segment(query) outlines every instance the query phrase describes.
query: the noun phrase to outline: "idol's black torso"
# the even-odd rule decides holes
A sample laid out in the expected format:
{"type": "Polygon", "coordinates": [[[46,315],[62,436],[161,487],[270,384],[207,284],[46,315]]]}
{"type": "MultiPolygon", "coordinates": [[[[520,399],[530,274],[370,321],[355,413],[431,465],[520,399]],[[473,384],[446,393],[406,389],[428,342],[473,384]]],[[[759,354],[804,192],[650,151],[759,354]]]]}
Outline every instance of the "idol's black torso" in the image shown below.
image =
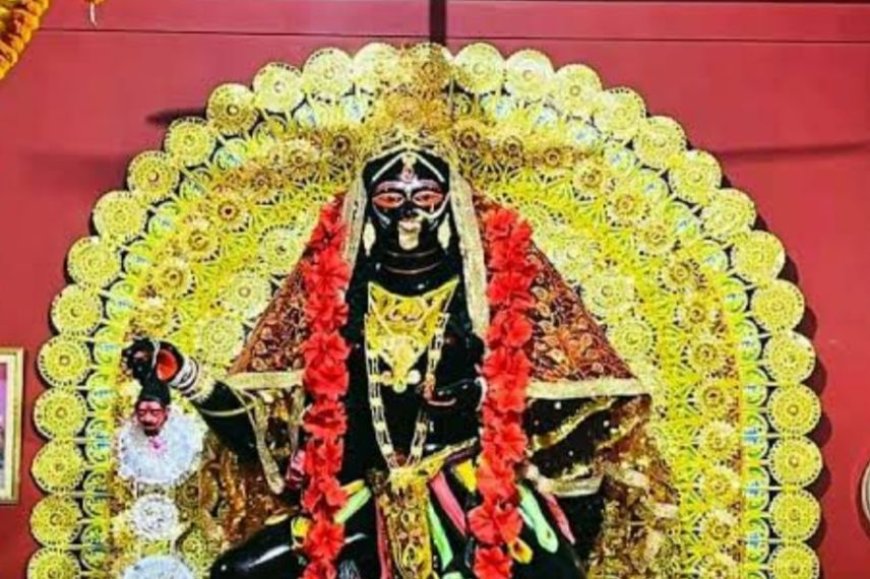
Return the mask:
{"type": "MultiPolygon", "coordinates": [[[[384,250],[367,259],[361,256],[362,265],[355,275],[348,293],[349,319],[344,336],[352,348],[348,363],[350,384],[346,402],[349,426],[341,478],[344,483],[366,476],[371,469],[386,470],[386,464],[376,442],[370,406],[365,346],[365,316],[369,308],[368,297],[370,284],[377,284],[392,293],[405,296],[419,296],[458,278],[459,282],[447,310],[448,315],[440,361],[435,371],[436,391],[448,398],[458,397],[454,405],[442,411],[426,411],[431,425],[426,441],[425,453],[429,454],[450,445],[473,439],[478,434],[477,404],[480,392],[474,386],[483,351],[483,343],[472,331],[462,280],[461,262],[455,250],[448,252],[438,247],[423,255],[392,255],[384,250]],[[460,399],[463,395],[471,396],[472,400],[460,399]]],[[[418,415],[425,405],[420,391],[412,387],[400,393],[388,388],[382,389],[387,425],[397,451],[403,454],[408,452],[418,415]]],[[[427,362],[427,353],[414,366],[423,375],[427,362]]]]}

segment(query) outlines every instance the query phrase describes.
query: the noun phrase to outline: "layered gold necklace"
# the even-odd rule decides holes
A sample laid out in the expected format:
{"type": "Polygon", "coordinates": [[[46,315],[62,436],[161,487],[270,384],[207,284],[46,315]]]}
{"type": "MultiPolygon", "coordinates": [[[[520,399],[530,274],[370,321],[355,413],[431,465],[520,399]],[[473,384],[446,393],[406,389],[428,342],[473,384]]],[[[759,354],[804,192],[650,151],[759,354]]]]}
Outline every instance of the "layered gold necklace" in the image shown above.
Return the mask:
{"type": "Polygon", "coordinates": [[[420,296],[404,296],[392,293],[377,284],[370,284],[368,294],[368,311],[365,317],[365,342],[370,405],[377,444],[388,466],[393,469],[414,464],[420,460],[428,431],[428,419],[422,408],[418,415],[408,456],[403,462],[396,454],[386,421],[382,392],[384,386],[402,394],[410,386],[428,388],[434,387],[435,371],[441,356],[444,332],[449,317],[448,310],[459,280],[454,278],[441,286],[420,296]],[[425,353],[426,357],[425,377],[414,368],[425,353]]]}

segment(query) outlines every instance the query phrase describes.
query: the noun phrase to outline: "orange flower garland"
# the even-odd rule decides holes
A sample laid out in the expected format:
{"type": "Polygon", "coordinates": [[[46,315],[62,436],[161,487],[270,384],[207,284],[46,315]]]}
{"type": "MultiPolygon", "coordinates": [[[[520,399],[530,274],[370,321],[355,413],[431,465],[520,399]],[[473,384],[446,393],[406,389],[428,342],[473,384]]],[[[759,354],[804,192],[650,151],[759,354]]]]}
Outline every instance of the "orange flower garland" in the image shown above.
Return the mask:
{"type": "Polygon", "coordinates": [[[305,368],[303,379],[311,404],[304,416],[303,427],[308,436],[304,448],[303,470],[305,486],[302,497],[302,506],[311,522],[303,548],[309,561],[303,579],[333,579],[336,575],[335,563],[344,541],[344,528],[335,522],[335,516],[348,499],[337,477],[341,467],[344,447],[343,438],[348,424],[342,398],[347,392],[349,377],[346,365],[349,349],[340,331],[347,321],[348,312],[345,296],[350,277],[349,267],[341,255],[345,229],[340,220],[338,204],[333,203],[326,206],[314,231],[309,245],[310,259],[303,267],[303,284],[307,297],[305,312],[311,332],[303,346],[305,368]]]}
{"type": "Polygon", "coordinates": [[[488,259],[489,279],[487,296],[494,315],[486,338],[488,353],[483,362],[483,374],[487,381],[488,387],[482,410],[483,426],[480,461],[477,472],[478,488],[483,502],[469,513],[469,525],[479,544],[475,554],[474,569],[476,576],[485,579],[500,579],[511,577],[512,561],[509,549],[515,545],[522,528],[522,520],[518,508],[519,499],[516,484],[516,469],[524,457],[527,442],[521,419],[525,408],[525,391],[530,379],[531,363],[525,351],[532,335],[532,326],[528,313],[533,304],[530,288],[537,271],[536,265],[530,260],[531,228],[512,211],[498,208],[484,217],[484,234],[489,250],[488,259]]]}
{"type": "Polygon", "coordinates": [[[22,53],[31,39],[34,32],[38,29],[42,15],[49,6],[50,0],[0,0],[0,79],[4,78],[7,74],[18,61],[22,53]]]}

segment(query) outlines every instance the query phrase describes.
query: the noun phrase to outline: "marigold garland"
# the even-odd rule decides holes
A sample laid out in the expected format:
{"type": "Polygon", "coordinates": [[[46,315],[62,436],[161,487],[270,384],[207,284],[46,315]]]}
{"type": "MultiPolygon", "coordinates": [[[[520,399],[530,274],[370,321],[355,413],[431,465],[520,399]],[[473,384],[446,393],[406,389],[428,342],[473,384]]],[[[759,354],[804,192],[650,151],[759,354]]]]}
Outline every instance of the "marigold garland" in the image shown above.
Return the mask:
{"type": "Polygon", "coordinates": [[[343,438],[347,425],[346,411],[341,399],[347,392],[349,377],[346,365],[349,349],[340,331],[347,321],[348,312],[345,296],[350,277],[349,267],[341,254],[345,233],[337,203],[331,203],[324,208],[308,248],[310,260],[302,268],[304,290],[307,296],[305,312],[311,332],[303,346],[305,368],[302,382],[312,402],[304,416],[303,427],[308,436],[304,448],[303,472],[305,477],[302,505],[311,522],[303,547],[309,562],[303,575],[304,579],[330,579],[336,576],[335,561],[344,543],[344,528],[335,522],[335,516],[348,499],[337,477],[341,467],[343,454],[343,438]]]}
{"type": "Polygon", "coordinates": [[[533,302],[530,289],[538,268],[530,259],[531,228],[512,211],[498,208],[484,217],[484,234],[489,250],[487,257],[490,276],[487,293],[493,316],[486,338],[488,353],[483,362],[483,374],[489,385],[482,409],[483,425],[480,460],[477,472],[478,488],[483,502],[469,513],[470,527],[479,544],[475,554],[474,569],[476,576],[485,579],[498,579],[511,577],[512,561],[510,550],[516,543],[523,526],[518,507],[519,498],[516,483],[516,469],[524,457],[527,440],[522,425],[522,415],[525,408],[525,391],[530,379],[531,363],[525,351],[532,334],[532,325],[528,315],[533,302]]]}
{"type": "Polygon", "coordinates": [[[4,78],[18,61],[22,53],[31,39],[33,34],[39,28],[41,17],[49,6],[51,0],[0,0],[0,79],[4,78]]]}

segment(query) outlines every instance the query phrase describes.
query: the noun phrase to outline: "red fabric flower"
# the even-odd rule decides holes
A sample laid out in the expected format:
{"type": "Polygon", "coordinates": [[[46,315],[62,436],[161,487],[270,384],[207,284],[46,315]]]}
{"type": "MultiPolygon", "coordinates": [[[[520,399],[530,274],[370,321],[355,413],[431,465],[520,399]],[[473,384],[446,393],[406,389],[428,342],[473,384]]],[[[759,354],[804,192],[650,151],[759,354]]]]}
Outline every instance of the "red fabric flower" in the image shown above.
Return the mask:
{"type": "Polygon", "coordinates": [[[307,385],[308,392],[315,396],[320,396],[330,400],[336,400],[346,393],[349,383],[349,377],[347,371],[346,364],[342,361],[329,361],[317,366],[307,366],[304,371],[303,376],[303,380],[307,385]]]}
{"type": "Polygon", "coordinates": [[[333,400],[324,400],[310,406],[305,415],[303,426],[306,432],[318,438],[331,438],[342,435],[346,432],[347,426],[347,419],[344,405],[340,402],[333,400]]]}
{"type": "Polygon", "coordinates": [[[303,351],[304,361],[306,366],[318,366],[322,364],[331,363],[333,364],[345,361],[349,355],[350,349],[345,341],[337,331],[325,331],[312,334],[303,346],[303,351]]]}
{"type": "Polygon", "coordinates": [[[532,335],[532,325],[528,318],[515,310],[503,310],[496,315],[492,321],[487,337],[488,341],[491,345],[503,345],[509,348],[521,348],[529,341],[532,335]]]}
{"type": "Polygon", "coordinates": [[[475,576],[480,579],[504,579],[511,576],[511,561],[509,556],[501,549],[493,547],[483,547],[478,549],[475,555],[474,568],[475,576]]]}
{"type": "MultiPolygon", "coordinates": [[[[304,549],[309,558],[315,561],[333,561],[343,547],[344,535],[342,527],[333,523],[330,519],[319,517],[312,521],[307,534],[304,549]]],[[[319,577],[331,576],[326,569],[320,569],[321,573],[328,572],[324,575],[320,574],[314,576],[319,577]]]]}
{"type": "Polygon", "coordinates": [[[528,381],[531,370],[531,364],[528,358],[522,350],[515,350],[507,348],[496,348],[485,359],[482,367],[483,375],[488,381],[491,387],[498,387],[499,380],[503,378],[510,378],[514,377],[520,380],[524,383],[528,381]]]}
{"type": "Polygon", "coordinates": [[[487,544],[512,543],[519,535],[522,525],[521,517],[518,511],[514,506],[504,502],[486,501],[471,511],[469,515],[469,525],[476,538],[487,544]]]}
{"type": "Polygon", "coordinates": [[[505,421],[497,432],[484,432],[482,439],[486,443],[491,444],[493,448],[493,452],[497,453],[506,461],[514,463],[518,463],[525,457],[525,453],[527,442],[526,436],[521,424],[515,420],[505,421]]]}
{"type": "Polygon", "coordinates": [[[343,506],[347,499],[347,495],[335,477],[314,477],[304,491],[302,497],[302,506],[309,512],[321,512],[333,514],[343,506]]]}

